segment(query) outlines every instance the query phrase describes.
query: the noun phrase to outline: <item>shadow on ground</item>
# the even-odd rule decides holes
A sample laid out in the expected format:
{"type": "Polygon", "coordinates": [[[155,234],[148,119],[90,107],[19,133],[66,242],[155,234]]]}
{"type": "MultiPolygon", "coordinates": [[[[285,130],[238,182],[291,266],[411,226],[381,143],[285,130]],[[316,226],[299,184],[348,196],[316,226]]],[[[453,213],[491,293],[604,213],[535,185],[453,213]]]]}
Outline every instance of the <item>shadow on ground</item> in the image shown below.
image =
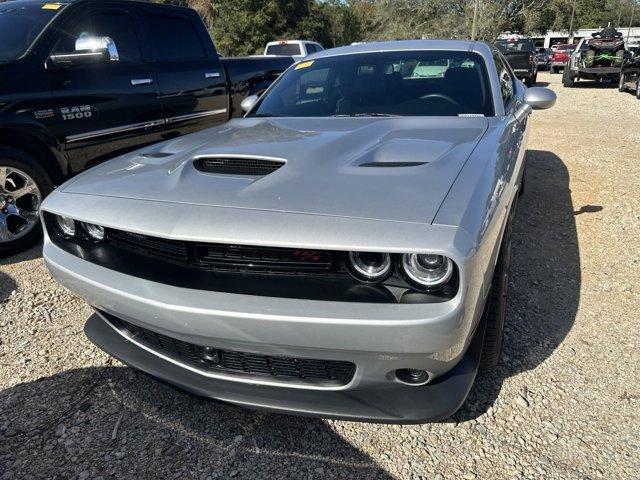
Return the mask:
{"type": "Polygon", "coordinates": [[[0,304],[7,300],[11,294],[17,287],[16,283],[12,277],[0,271],[0,304]]]}
{"type": "Polygon", "coordinates": [[[40,243],[35,246],[23,252],[13,255],[4,258],[0,257],[0,266],[18,263],[31,260],[42,257],[42,243],[40,243]]]}
{"type": "MultiPolygon", "coordinates": [[[[493,405],[505,379],[537,367],[556,350],[573,326],[579,302],[581,277],[579,249],[574,209],[572,204],[568,170],[560,158],[550,151],[527,151],[525,187],[523,195],[519,198],[514,226],[506,324],[501,363],[496,369],[480,372],[465,404],[452,418],[455,422],[477,418],[493,405]]],[[[583,212],[600,211],[602,207],[588,205],[583,212]]]]}
{"type": "Polygon", "coordinates": [[[68,371],[33,382],[20,384],[0,392],[0,471],[11,471],[13,478],[46,478],[54,474],[58,478],[78,478],[83,471],[90,478],[207,478],[268,479],[294,478],[313,479],[340,478],[372,478],[384,480],[394,478],[333,429],[331,423],[321,420],[257,412],[201,399],[177,391],[130,368],[98,367],[68,371]]]}

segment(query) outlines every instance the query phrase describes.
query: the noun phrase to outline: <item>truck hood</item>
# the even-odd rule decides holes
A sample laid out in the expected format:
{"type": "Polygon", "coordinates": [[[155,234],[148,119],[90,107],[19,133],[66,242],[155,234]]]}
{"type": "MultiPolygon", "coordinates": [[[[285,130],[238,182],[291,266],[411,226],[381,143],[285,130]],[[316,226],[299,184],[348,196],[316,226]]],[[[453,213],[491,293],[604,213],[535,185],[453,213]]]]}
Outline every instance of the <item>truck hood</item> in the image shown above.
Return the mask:
{"type": "Polygon", "coordinates": [[[431,223],[457,175],[486,130],[489,122],[484,118],[433,117],[429,118],[298,118],[238,119],[219,127],[169,141],[112,160],[78,176],[63,186],[61,191],[89,195],[244,209],[253,209],[407,222],[431,223]],[[277,171],[260,176],[233,174],[205,173],[197,169],[193,159],[211,156],[256,159],[275,159],[285,162],[277,171]]]}

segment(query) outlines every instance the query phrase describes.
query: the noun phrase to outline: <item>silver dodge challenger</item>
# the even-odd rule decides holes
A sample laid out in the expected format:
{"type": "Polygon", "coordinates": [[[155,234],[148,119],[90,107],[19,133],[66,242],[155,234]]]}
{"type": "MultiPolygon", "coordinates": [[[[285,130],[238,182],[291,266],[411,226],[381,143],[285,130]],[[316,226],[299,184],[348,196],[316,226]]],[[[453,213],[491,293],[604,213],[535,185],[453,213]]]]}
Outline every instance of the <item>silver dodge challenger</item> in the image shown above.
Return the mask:
{"type": "Polygon", "coordinates": [[[362,44],[319,52],[290,67],[262,96],[244,100],[245,117],[219,127],[171,140],[119,157],[71,179],[47,198],[40,211],[46,230],[44,258],[53,277],[96,309],[84,328],[91,341],[122,362],[194,394],[242,406],[294,414],[383,422],[414,423],[446,419],[463,404],[479,368],[495,366],[501,353],[514,207],[522,187],[529,114],[534,109],[552,107],[556,94],[545,88],[525,88],[496,49],[480,42],[422,40],[362,44]]]}

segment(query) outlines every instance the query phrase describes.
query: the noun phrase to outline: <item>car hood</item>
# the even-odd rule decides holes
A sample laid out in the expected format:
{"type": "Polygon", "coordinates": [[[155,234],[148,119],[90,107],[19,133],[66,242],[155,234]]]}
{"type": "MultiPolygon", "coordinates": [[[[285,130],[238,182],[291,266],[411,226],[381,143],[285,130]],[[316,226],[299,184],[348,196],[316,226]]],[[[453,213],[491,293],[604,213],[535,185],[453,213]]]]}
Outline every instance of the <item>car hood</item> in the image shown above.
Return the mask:
{"type": "Polygon", "coordinates": [[[428,118],[404,118],[238,119],[219,127],[176,139],[117,158],[77,177],[63,186],[62,192],[198,205],[409,222],[431,223],[457,175],[486,130],[488,122],[485,118],[432,117],[428,118]],[[196,168],[194,158],[207,156],[278,159],[285,164],[273,172],[262,176],[204,173],[196,168]]]}

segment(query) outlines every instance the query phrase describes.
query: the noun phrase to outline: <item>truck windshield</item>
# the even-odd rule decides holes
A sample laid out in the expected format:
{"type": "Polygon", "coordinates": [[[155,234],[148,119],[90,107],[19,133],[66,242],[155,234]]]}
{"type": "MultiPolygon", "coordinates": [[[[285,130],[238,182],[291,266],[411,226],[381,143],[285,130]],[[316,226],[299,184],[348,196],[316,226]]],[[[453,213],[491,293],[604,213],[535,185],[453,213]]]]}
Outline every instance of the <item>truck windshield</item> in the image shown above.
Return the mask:
{"type": "Polygon", "coordinates": [[[502,53],[521,52],[529,52],[534,51],[534,47],[533,43],[529,40],[519,40],[515,41],[501,40],[497,40],[494,44],[502,53]]]}
{"type": "Polygon", "coordinates": [[[9,2],[0,4],[0,62],[10,61],[22,57],[44,27],[65,5],[54,3],[37,3],[9,2]]]}
{"type": "Polygon", "coordinates": [[[291,68],[278,80],[249,116],[268,117],[337,117],[380,116],[424,116],[493,115],[493,103],[484,61],[480,55],[465,51],[395,51],[364,53],[326,57],[302,62],[291,68]]]}
{"type": "Polygon", "coordinates": [[[281,55],[286,56],[301,55],[300,45],[291,43],[283,43],[281,44],[267,45],[266,55],[281,55]]]}

